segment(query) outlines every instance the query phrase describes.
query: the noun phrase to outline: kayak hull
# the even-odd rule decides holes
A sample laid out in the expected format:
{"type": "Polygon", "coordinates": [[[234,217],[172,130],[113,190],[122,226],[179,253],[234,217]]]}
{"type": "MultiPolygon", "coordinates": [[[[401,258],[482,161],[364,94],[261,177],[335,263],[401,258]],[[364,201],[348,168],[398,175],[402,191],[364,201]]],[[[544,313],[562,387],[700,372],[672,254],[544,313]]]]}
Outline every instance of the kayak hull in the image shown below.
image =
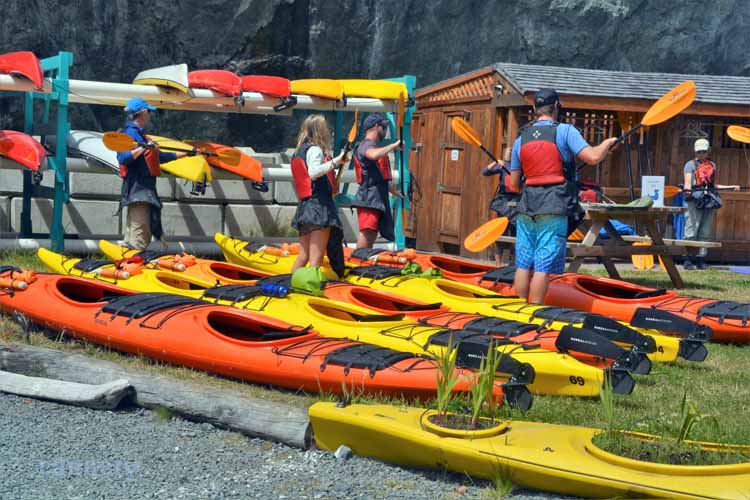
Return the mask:
{"type": "Polygon", "coordinates": [[[378,99],[385,100],[399,100],[402,95],[405,100],[408,96],[408,90],[405,84],[401,82],[382,80],[351,79],[347,80],[340,80],[343,87],[344,93],[347,97],[357,97],[378,99]]]}
{"type": "Polygon", "coordinates": [[[196,70],[188,72],[188,83],[190,88],[200,88],[207,89],[222,95],[232,97],[241,95],[242,89],[242,83],[239,76],[229,71],[223,70],[212,70],[196,70]]]}
{"type": "Polygon", "coordinates": [[[0,73],[23,77],[31,81],[39,91],[43,89],[43,72],[40,61],[33,52],[27,51],[19,51],[0,55],[0,73]]]}
{"type": "Polygon", "coordinates": [[[250,92],[256,92],[274,97],[287,98],[291,96],[291,90],[290,81],[283,77],[259,75],[245,75],[241,77],[241,87],[243,91],[250,92]]]}
{"type": "Polygon", "coordinates": [[[32,137],[26,134],[12,130],[0,130],[0,155],[4,156],[12,160],[33,171],[38,171],[40,167],[46,160],[46,151],[42,144],[41,144],[32,137]]]}
{"type": "MultiPolygon", "coordinates": [[[[74,337],[128,353],[252,382],[317,393],[342,394],[344,385],[351,392],[422,399],[434,398],[436,390],[436,367],[433,361],[390,353],[394,358],[384,366],[347,366],[347,352],[362,353],[363,345],[353,341],[324,339],[317,333],[267,316],[222,305],[213,305],[202,302],[164,308],[152,314],[130,320],[130,313],[119,315],[100,311],[109,303],[103,296],[127,298],[142,295],[143,302],[155,300],[152,294],[137,294],[114,285],[85,278],[40,274],[37,280],[22,292],[0,297],[0,307],[7,312],[18,312],[36,324],[70,333],[74,337]]],[[[381,350],[369,357],[371,362],[389,355],[381,350]]],[[[455,389],[460,392],[468,390],[465,380],[455,389]]],[[[502,390],[497,386],[496,395],[501,396],[502,390]]],[[[366,357],[358,361],[365,365],[366,357]]]]}
{"type": "Polygon", "coordinates": [[[292,94],[297,94],[313,96],[331,100],[341,101],[344,97],[344,93],[343,86],[340,81],[327,79],[303,79],[301,80],[294,80],[290,81],[290,90],[292,94]]]}
{"type": "Polygon", "coordinates": [[[188,74],[188,69],[187,64],[182,64],[172,65],[145,70],[138,73],[133,81],[134,85],[151,85],[173,89],[179,92],[187,95],[191,95],[188,74]]]}
{"type": "MultiPolygon", "coordinates": [[[[511,480],[516,485],[563,494],[597,498],[626,497],[630,498],[733,499],[746,498],[750,483],[750,464],[719,466],[681,466],[654,464],[616,457],[597,448],[591,440],[601,430],[588,428],[518,421],[507,421],[478,435],[467,432],[453,432],[455,438],[439,435],[443,431],[428,420],[432,412],[424,409],[379,405],[351,405],[341,408],[331,403],[315,403],[309,410],[314,435],[319,448],[333,451],[343,444],[357,454],[404,466],[451,471],[492,480],[499,477],[511,480]]],[[[748,447],[734,447],[744,450],[748,447]]]]}

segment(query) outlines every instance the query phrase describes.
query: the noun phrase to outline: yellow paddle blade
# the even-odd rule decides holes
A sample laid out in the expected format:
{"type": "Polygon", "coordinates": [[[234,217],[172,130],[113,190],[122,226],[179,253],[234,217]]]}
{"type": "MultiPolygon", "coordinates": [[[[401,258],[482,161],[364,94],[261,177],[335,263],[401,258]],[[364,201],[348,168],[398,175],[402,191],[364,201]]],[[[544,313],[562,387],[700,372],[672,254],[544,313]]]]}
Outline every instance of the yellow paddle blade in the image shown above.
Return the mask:
{"type": "Polygon", "coordinates": [[[664,198],[665,200],[673,198],[676,195],[682,192],[682,189],[677,186],[665,186],[664,191],[664,198]]]}
{"type": "Polygon", "coordinates": [[[583,241],[583,240],[585,236],[583,232],[579,229],[577,229],[566,239],[569,241],[583,241]]]}
{"type": "Polygon", "coordinates": [[[750,143],[750,128],[743,127],[741,126],[733,125],[729,126],[727,132],[730,138],[738,142],[746,143],[750,143]]]}
{"type": "MultiPolygon", "coordinates": [[[[634,267],[639,270],[647,270],[652,268],[654,264],[654,256],[649,254],[643,255],[633,255],[631,258],[634,267]]],[[[649,246],[652,244],[649,242],[636,242],[632,245],[639,246],[649,246]]]]}
{"type": "Polygon", "coordinates": [[[353,143],[356,139],[356,138],[358,131],[358,109],[355,109],[354,121],[352,126],[349,132],[347,140],[349,144],[353,143]]]}
{"type": "Polygon", "coordinates": [[[137,146],[136,141],[126,134],[118,132],[107,132],[103,134],[102,140],[105,146],[112,151],[119,152],[124,152],[129,151],[137,146]]]}
{"type": "Polygon", "coordinates": [[[696,93],[696,87],[693,81],[687,80],[671,90],[654,103],[645,114],[641,122],[644,125],[655,125],[666,121],[688,108],[693,103],[696,93]]]}
{"type": "Polygon", "coordinates": [[[481,147],[481,139],[477,133],[465,119],[458,117],[454,117],[451,121],[451,127],[454,132],[457,135],[466,142],[475,146],[481,147]]]}
{"type": "Polygon", "coordinates": [[[509,221],[507,217],[500,217],[491,220],[476,229],[464,239],[464,247],[471,252],[480,252],[496,241],[498,237],[502,235],[508,227],[509,221]]]}

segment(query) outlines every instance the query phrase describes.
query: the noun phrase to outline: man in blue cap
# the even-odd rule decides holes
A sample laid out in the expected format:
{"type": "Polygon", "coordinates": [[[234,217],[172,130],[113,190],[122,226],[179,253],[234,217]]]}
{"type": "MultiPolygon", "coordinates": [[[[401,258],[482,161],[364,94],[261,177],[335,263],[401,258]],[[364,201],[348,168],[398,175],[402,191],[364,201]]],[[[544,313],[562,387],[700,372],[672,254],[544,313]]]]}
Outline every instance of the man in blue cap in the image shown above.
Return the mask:
{"type": "Polygon", "coordinates": [[[140,97],[132,97],[127,103],[125,110],[128,116],[123,132],[131,137],[138,145],[130,151],[118,153],[117,158],[120,165],[120,174],[123,179],[120,203],[120,208],[127,207],[126,225],[124,242],[130,248],[144,250],[150,243],[152,235],[158,239],[162,239],[161,212],[161,204],[156,191],[156,179],[160,174],[160,163],[171,161],[184,156],[197,154],[197,149],[190,153],[160,153],[158,145],[148,139],[143,130],[149,122],[151,114],[156,108],[140,97]]]}
{"type": "Polygon", "coordinates": [[[561,105],[558,93],[553,89],[541,89],[535,94],[534,104],[535,122],[522,128],[520,135],[514,143],[511,156],[511,176],[510,183],[514,190],[520,190],[522,174],[526,179],[518,205],[516,252],[515,290],[520,297],[527,298],[530,303],[543,304],[548,287],[550,273],[557,274],[562,273],[565,261],[567,236],[569,232],[568,218],[578,219],[582,211],[578,199],[578,191],[576,185],[576,158],[590,165],[595,165],[602,161],[616,142],[616,138],[607,139],[597,146],[591,147],[572,124],[558,124],[561,105]]]}
{"type": "Polygon", "coordinates": [[[377,145],[385,139],[389,124],[388,120],[380,113],[372,113],[364,121],[365,137],[356,150],[353,157],[359,188],[351,205],[357,208],[359,231],[357,243],[357,248],[372,248],[378,232],[386,239],[390,241],[395,240],[394,225],[389,202],[389,192],[395,196],[403,196],[391,182],[391,168],[388,154],[397,149],[403,149],[403,145],[401,140],[382,147],[377,145]]]}

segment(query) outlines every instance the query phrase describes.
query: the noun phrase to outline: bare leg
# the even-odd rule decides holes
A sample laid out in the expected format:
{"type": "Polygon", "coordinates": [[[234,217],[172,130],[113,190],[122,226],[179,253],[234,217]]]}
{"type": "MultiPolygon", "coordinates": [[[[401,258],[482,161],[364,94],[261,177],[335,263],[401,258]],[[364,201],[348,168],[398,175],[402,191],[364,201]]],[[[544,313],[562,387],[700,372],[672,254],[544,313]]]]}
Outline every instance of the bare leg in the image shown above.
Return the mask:
{"type": "Polygon", "coordinates": [[[365,248],[369,249],[373,248],[374,243],[377,236],[377,231],[371,230],[361,230],[358,236],[357,244],[357,248],[365,248]]]}
{"type": "Polygon", "coordinates": [[[531,283],[529,299],[529,303],[538,304],[544,304],[544,300],[547,292],[549,281],[549,273],[535,272],[531,280],[531,283]]]}
{"type": "Polygon", "coordinates": [[[529,295],[529,283],[531,275],[531,271],[519,268],[517,268],[515,273],[514,284],[515,290],[517,295],[522,298],[526,300],[529,295]]]}
{"type": "Polygon", "coordinates": [[[300,237],[300,246],[298,256],[293,265],[292,269],[292,273],[308,264],[309,257],[311,236],[311,233],[309,233],[300,237]]]}
{"type": "Polygon", "coordinates": [[[311,267],[321,266],[325,255],[330,232],[330,228],[328,227],[321,230],[316,230],[310,233],[309,252],[309,263],[311,267]]]}

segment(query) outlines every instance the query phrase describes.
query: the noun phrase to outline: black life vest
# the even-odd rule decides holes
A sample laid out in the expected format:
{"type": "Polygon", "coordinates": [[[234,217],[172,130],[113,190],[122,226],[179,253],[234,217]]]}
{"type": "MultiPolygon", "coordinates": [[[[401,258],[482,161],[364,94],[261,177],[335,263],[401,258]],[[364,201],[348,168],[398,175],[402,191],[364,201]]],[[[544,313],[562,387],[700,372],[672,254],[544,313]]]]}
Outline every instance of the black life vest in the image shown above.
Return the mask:
{"type": "MultiPolygon", "coordinates": [[[[314,180],[310,177],[306,160],[307,153],[312,144],[306,143],[292,156],[291,167],[296,193],[300,201],[315,196],[331,196],[337,192],[334,170],[330,170],[327,174],[320,177],[314,180]]],[[[325,161],[330,161],[330,157],[327,157],[325,161]]]]}
{"type": "Polygon", "coordinates": [[[532,186],[554,185],[563,183],[566,178],[564,161],[556,143],[556,135],[558,123],[547,125],[527,126],[521,132],[521,138],[520,157],[523,173],[525,177],[525,185],[532,186]]]}
{"type": "MultiPolygon", "coordinates": [[[[364,170],[363,166],[355,154],[353,158],[357,180],[359,185],[366,184],[370,185],[368,181],[380,182],[380,180],[376,179],[365,168],[364,170]],[[365,182],[362,182],[364,178],[365,182]]],[[[389,182],[392,178],[389,157],[385,156],[377,160],[377,168],[383,181],[389,182]]]]}

